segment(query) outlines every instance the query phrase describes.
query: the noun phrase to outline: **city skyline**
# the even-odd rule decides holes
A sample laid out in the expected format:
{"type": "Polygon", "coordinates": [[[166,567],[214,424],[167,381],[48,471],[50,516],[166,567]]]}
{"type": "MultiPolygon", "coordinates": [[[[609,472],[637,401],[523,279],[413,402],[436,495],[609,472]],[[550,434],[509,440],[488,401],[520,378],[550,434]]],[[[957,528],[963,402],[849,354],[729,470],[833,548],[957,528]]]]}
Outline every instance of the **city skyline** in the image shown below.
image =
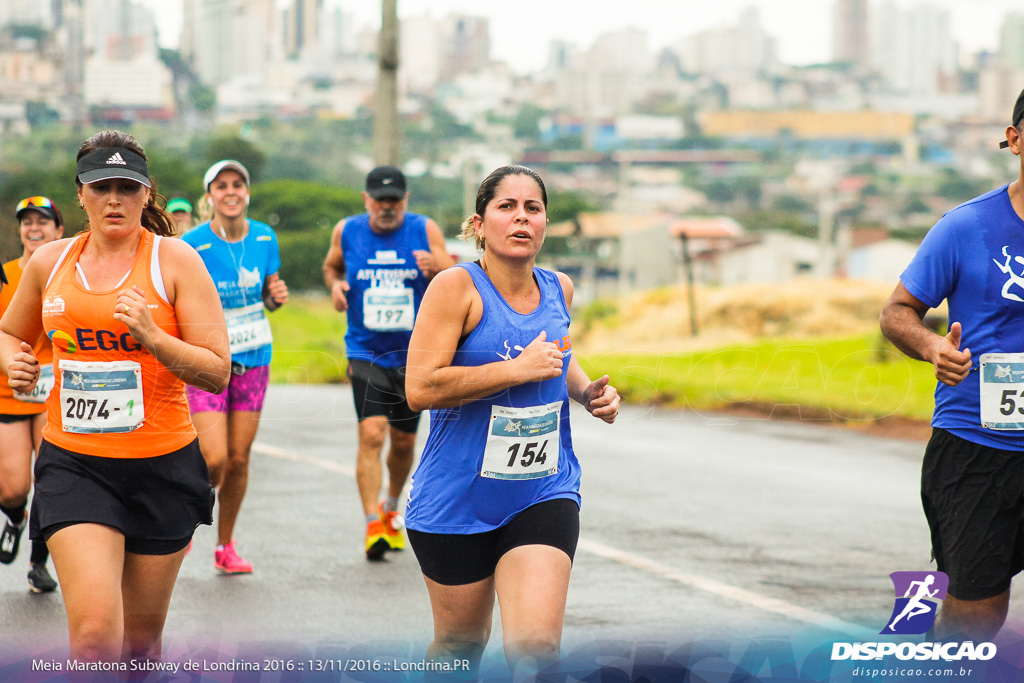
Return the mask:
{"type": "MultiPolygon", "coordinates": [[[[797,65],[832,61],[832,2],[825,0],[723,0],[712,4],[681,0],[634,0],[626,6],[619,5],[597,11],[580,11],[583,2],[543,2],[539,0],[520,0],[515,6],[486,4],[473,0],[433,0],[429,3],[400,0],[398,6],[400,19],[428,15],[439,19],[453,12],[489,18],[493,58],[507,63],[519,73],[538,71],[546,64],[551,40],[564,40],[586,49],[602,34],[632,27],[647,31],[649,38],[648,47],[653,50],[660,49],[698,32],[736,23],[742,9],[753,6],[758,7],[763,30],[779,39],[779,56],[782,62],[797,65]],[[678,15],[679,21],[665,20],[678,15]]],[[[995,50],[998,46],[999,26],[1006,14],[1021,10],[1017,0],[978,0],[970,4],[955,0],[892,0],[896,6],[905,8],[925,4],[942,7],[950,11],[953,36],[965,57],[981,50],[995,50]]],[[[181,3],[167,0],[140,0],[156,13],[160,44],[166,47],[177,47],[180,38],[181,3]]],[[[358,28],[379,26],[380,3],[345,0],[325,0],[327,7],[341,6],[355,18],[358,28]]],[[[872,10],[885,0],[871,0],[872,10]]],[[[275,0],[280,8],[287,6],[287,0],[275,0]]]]}

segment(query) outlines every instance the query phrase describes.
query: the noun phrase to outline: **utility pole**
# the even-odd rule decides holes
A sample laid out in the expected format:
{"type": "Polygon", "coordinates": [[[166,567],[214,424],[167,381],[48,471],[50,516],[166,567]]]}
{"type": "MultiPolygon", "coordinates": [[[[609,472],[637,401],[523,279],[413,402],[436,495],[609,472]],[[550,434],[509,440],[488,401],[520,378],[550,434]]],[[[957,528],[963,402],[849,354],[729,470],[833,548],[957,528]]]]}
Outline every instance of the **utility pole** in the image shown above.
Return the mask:
{"type": "Polygon", "coordinates": [[[818,201],[819,224],[818,228],[819,246],[819,266],[817,275],[818,279],[830,279],[836,275],[835,270],[836,262],[834,244],[834,235],[837,212],[837,201],[829,189],[824,189],[818,201]]]}
{"type": "Polygon", "coordinates": [[[379,48],[378,53],[379,71],[374,124],[374,157],[376,165],[399,165],[399,139],[397,74],[399,63],[399,42],[397,12],[397,0],[382,0],[382,23],[379,39],[379,48]]]}
{"type": "Polygon", "coordinates": [[[680,232],[684,270],[687,283],[687,294],[689,306],[689,314],[691,331],[691,335],[696,338],[699,333],[697,319],[696,301],[692,260],[689,245],[689,237],[685,229],[680,232]]]}

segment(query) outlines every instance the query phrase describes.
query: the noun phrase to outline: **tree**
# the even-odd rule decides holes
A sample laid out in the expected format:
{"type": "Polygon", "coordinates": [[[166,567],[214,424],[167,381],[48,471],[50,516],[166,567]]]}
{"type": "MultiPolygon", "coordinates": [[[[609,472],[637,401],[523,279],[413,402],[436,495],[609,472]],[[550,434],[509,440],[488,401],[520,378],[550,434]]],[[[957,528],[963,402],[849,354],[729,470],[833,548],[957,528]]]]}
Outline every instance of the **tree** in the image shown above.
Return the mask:
{"type": "Polygon", "coordinates": [[[216,96],[215,91],[199,82],[194,80],[189,87],[189,97],[195,110],[202,113],[209,113],[213,111],[216,105],[216,96]]]}
{"type": "Polygon", "coordinates": [[[735,199],[736,194],[732,186],[727,183],[720,181],[715,181],[708,186],[705,192],[708,200],[713,203],[724,204],[731,202],[735,199]]]}
{"type": "Polygon", "coordinates": [[[582,213],[594,212],[600,210],[582,195],[574,192],[560,191],[553,191],[549,193],[548,209],[547,213],[550,223],[556,223],[574,219],[582,213]]]}
{"type": "Polygon", "coordinates": [[[513,125],[514,136],[518,139],[524,139],[535,141],[539,138],[540,131],[539,124],[545,113],[543,109],[536,105],[531,103],[525,103],[519,110],[514,118],[513,125]]]}
{"type": "Polygon", "coordinates": [[[350,188],[341,188],[297,180],[275,180],[259,184],[253,188],[249,210],[250,215],[271,224],[278,233],[289,232],[299,232],[317,229],[330,229],[343,217],[363,212],[364,208],[360,192],[350,188]]]}
{"type": "Polygon", "coordinates": [[[262,176],[266,163],[266,155],[254,144],[240,137],[221,137],[210,140],[205,155],[207,167],[221,160],[230,159],[238,161],[248,170],[252,182],[258,181],[262,176]]]}

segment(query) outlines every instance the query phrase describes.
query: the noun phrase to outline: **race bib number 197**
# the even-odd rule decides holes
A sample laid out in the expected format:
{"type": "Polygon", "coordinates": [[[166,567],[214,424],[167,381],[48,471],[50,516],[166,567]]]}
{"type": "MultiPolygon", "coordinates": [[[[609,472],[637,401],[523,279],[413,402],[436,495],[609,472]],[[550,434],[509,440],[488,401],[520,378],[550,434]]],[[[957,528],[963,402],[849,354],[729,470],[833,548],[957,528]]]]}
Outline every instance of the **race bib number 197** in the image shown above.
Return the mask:
{"type": "Polygon", "coordinates": [[[368,329],[376,331],[409,331],[413,329],[414,315],[414,297],[412,288],[394,288],[375,287],[367,289],[364,293],[363,304],[364,326],[368,329]]]}
{"type": "Polygon", "coordinates": [[[550,476],[557,473],[560,453],[559,422],[562,401],[546,405],[518,408],[493,406],[481,472],[481,476],[487,478],[514,480],[533,479],[550,476]]]}
{"type": "Polygon", "coordinates": [[[981,423],[984,428],[996,430],[1024,430],[1024,354],[1000,354],[991,353],[980,355],[980,401],[981,423]]]}

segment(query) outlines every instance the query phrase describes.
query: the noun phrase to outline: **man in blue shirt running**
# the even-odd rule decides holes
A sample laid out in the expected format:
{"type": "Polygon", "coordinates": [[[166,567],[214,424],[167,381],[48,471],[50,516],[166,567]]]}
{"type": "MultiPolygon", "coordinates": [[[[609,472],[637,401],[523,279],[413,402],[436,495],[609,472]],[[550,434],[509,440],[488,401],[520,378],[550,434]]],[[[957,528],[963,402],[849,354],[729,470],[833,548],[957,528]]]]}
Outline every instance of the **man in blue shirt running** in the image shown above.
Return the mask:
{"type": "Polygon", "coordinates": [[[433,220],[407,211],[408,194],[405,175],[394,166],[380,166],[368,173],[363,198],[367,213],[343,219],[335,226],[322,270],[336,310],[347,313],[348,326],[345,339],[348,368],[359,426],[356,477],[366,521],[365,551],[368,560],[381,560],[388,550],[402,550],[405,545],[398,503],[413,463],[415,440],[420,414],[410,409],[405,398],[405,368],[409,339],[424,291],[437,272],[452,265],[441,230],[433,220]],[[383,477],[380,459],[384,443],[389,437],[390,449],[386,460],[389,474],[386,498],[378,503],[383,477]]]}
{"type": "MultiPolygon", "coordinates": [[[[1024,566],[1024,395],[1024,162],[1015,181],[971,200],[945,214],[930,231],[881,312],[881,331],[907,356],[932,363],[937,383],[931,436],[923,459],[921,494],[937,568],[949,576],[949,590],[934,627],[935,638],[970,638],[976,642],[991,640],[1002,626],[1008,613],[1010,581],[1024,566]],[[922,323],[925,313],[947,301],[950,323],[947,335],[935,334],[922,323]]],[[[1024,90],[1017,98],[1003,146],[1019,157],[1023,148],[1024,90]]]]}

